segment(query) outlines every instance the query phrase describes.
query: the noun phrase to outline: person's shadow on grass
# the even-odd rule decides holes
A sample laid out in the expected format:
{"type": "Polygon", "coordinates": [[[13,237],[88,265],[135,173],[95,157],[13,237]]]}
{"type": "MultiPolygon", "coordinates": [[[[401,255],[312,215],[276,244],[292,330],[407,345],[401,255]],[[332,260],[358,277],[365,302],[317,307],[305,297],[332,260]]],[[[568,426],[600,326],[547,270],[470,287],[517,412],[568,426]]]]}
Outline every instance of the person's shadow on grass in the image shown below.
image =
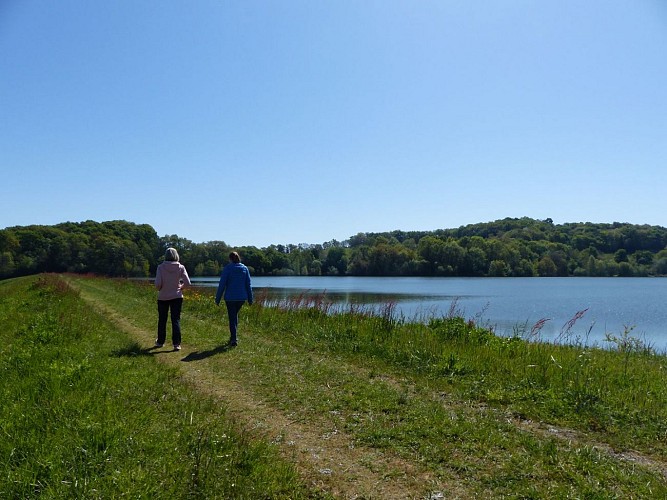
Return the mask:
{"type": "Polygon", "coordinates": [[[129,344],[113,351],[112,354],[117,357],[149,356],[157,353],[152,352],[156,347],[144,348],[137,342],[133,342],[129,344]]]}
{"type": "MultiPolygon", "coordinates": [[[[151,356],[158,354],[166,354],[175,352],[175,350],[161,348],[156,346],[152,346],[147,348],[142,347],[138,342],[133,342],[133,343],[113,351],[111,355],[118,357],[151,356]]],[[[227,344],[205,351],[195,351],[190,353],[181,360],[184,362],[199,361],[214,355],[226,352],[235,348],[234,346],[227,344]]]]}
{"type": "Polygon", "coordinates": [[[152,346],[147,348],[142,347],[138,342],[132,342],[131,344],[115,350],[112,353],[113,356],[120,357],[147,356],[153,356],[157,354],[165,354],[175,352],[175,350],[161,348],[156,346],[152,346]]]}
{"type": "Polygon", "coordinates": [[[200,351],[195,351],[190,353],[180,361],[187,362],[198,361],[212,356],[226,352],[234,348],[235,347],[228,344],[224,344],[226,345],[219,346],[209,350],[198,352],[200,351]]]}

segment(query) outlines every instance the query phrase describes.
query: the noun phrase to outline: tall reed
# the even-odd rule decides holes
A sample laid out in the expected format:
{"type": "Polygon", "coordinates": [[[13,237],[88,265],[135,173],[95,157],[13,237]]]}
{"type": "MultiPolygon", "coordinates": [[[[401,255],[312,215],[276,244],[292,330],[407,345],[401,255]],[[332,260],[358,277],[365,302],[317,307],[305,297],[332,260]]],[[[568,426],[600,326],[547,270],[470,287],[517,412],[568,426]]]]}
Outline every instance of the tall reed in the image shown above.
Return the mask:
{"type": "Polygon", "coordinates": [[[285,301],[277,307],[256,308],[253,320],[261,324],[270,323],[285,335],[298,335],[301,341],[316,344],[333,352],[375,359],[431,379],[446,379],[450,387],[462,396],[504,407],[525,418],[547,421],[586,431],[607,432],[619,446],[630,446],[636,440],[649,447],[657,446],[667,452],[667,391],[666,356],[656,353],[626,332],[617,337],[610,334],[611,348],[589,347],[582,343],[565,344],[564,341],[586,336],[586,330],[577,334],[577,324],[587,311],[579,311],[564,325],[556,342],[535,341],[547,319],[540,320],[523,336],[502,337],[468,319],[453,314],[432,318],[426,323],[409,322],[392,316],[392,303],[377,311],[336,308],[321,301],[285,301]]]}

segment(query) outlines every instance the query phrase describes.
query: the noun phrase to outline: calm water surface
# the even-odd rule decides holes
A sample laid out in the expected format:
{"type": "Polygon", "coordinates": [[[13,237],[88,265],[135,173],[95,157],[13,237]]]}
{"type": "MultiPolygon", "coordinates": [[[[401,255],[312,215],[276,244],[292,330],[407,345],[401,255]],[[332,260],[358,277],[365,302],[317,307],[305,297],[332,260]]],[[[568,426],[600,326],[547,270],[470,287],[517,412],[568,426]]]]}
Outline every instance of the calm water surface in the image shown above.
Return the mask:
{"type": "MultiPolygon", "coordinates": [[[[667,298],[667,279],[659,278],[416,278],[320,277],[252,277],[253,289],[258,293],[266,293],[271,298],[286,298],[303,294],[324,294],[331,301],[344,304],[351,303],[364,304],[369,307],[379,307],[390,302],[396,303],[396,313],[415,320],[446,315],[453,309],[460,315],[471,318],[503,335],[510,335],[518,329],[530,330],[538,320],[547,319],[541,331],[541,338],[547,340],[581,341],[606,347],[611,344],[604,341],[606,331],[619,336],[626,327],[635,327],[630,334],[651,344],[659,351],[667,351],[667,311],[663,304],[667,298]],[[566,337],[564,333],[566,324],[579,312],[587,310],[577,321],[566,337]]],[[[217,277],[193,279],[202,286],[217,286],[217,277]]]]}

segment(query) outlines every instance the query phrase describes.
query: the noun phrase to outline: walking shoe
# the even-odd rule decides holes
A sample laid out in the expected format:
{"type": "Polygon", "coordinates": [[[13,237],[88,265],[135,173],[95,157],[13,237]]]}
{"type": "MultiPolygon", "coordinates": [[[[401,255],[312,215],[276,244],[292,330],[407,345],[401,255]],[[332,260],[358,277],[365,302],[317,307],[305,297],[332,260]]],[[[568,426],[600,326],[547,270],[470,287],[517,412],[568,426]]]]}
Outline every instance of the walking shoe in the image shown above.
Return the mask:
{"type": "Polygon", "coordinates": [[[181,346],[180,344],[176,344],[175,346],[174,344],[174,350],[179,351],[181,350],[181,346]]]}
{"type": "Polygon", "coordinates": [[[164,344],[159,342],[158,343],[157,339],[154,345],[156,347],[160,348],[164,346],[164,344]]]}

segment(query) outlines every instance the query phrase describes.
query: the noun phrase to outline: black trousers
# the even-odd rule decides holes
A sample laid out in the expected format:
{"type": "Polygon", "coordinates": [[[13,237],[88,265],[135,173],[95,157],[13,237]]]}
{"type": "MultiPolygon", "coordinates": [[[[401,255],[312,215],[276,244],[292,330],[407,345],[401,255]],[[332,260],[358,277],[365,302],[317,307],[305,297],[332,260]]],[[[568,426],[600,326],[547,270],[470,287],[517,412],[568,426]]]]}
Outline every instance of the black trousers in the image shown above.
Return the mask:
{"type": "Polygon", "coordinates": [[[230,344],[235,345],[237,342],[237,338],[238,316],[240,310],[244,303],[244,301],[225,301],[227,309],[228,315],[229,326],[230,334],[230,344]]]}
{"type": "Polygon", "coordinates": [[[181,334],[180,321],[183,299],[182,297],[170,300],[157,300],[158,310],[158,320],[157,343],[164,344],[166,340],[166,328],[169,312],[171,312],[172,340],[174,345],[179,345],[181,342],[181,334]]]}

